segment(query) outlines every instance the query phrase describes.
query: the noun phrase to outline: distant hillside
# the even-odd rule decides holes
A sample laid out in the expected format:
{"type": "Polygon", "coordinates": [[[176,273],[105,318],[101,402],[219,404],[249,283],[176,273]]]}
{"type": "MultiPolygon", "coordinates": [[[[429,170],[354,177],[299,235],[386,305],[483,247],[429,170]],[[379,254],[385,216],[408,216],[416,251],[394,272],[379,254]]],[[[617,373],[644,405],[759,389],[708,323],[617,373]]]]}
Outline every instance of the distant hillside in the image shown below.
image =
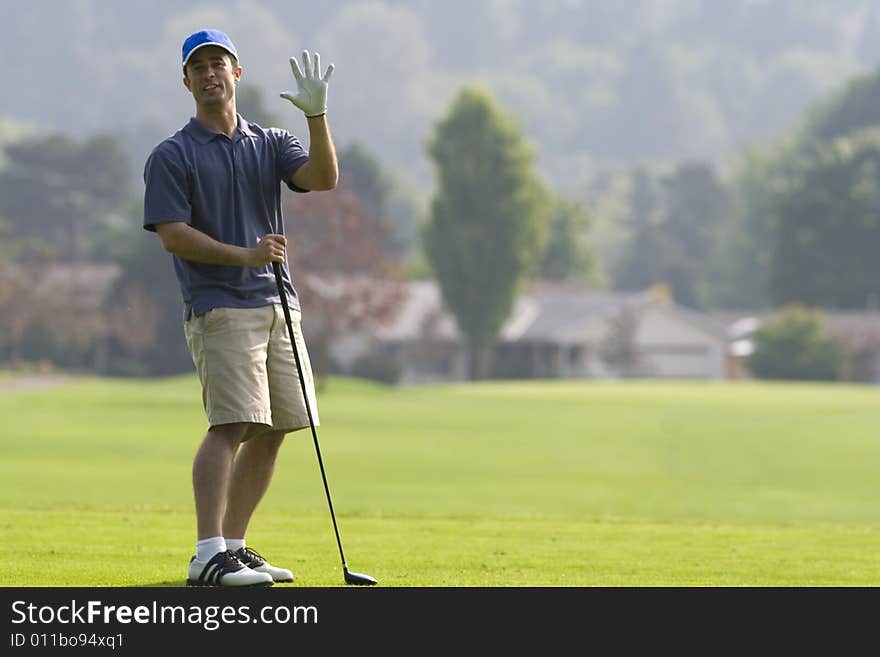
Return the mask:
{"type": "Polygon", "coordinates": [[[713,0],[561,0],[542,3],[405,0],[362,0],[292,3],[279,0],[190,2],[185,5],[169,0],[118,3],[89,0],[27,3],[0,0],[5,29],[0,54],[7,64],[4,94],[0,98],[0,116],[78,135],[106,129],[124,135],[137,173],[151,145],[186,122],[193,104],[180,82],[179,51],[181,40],[193,29],[209,26],[228,30],[239,47],[246,78],[265,90],[266,102],[296,133],[305,130],[302,118],[277,99],[277,93],[294,85],[286,59],[307,47],[337,64],[329,97],[330,117],[339,145],[358,139],[379,154],[387,166],[423,189],[431,184],[431,167],[424,153],[425,138],[459,86],[466,81],[482,81],[520,122],[537,147],[544,176],[560,191],[576,191],[600,166],[686,159],[721,160],[742,143],[772,137],[793,126],[805,108],[855,73],[871,70],[880,60],[877,2],[862,0],[778,0],[720,3],[713,0]]]}

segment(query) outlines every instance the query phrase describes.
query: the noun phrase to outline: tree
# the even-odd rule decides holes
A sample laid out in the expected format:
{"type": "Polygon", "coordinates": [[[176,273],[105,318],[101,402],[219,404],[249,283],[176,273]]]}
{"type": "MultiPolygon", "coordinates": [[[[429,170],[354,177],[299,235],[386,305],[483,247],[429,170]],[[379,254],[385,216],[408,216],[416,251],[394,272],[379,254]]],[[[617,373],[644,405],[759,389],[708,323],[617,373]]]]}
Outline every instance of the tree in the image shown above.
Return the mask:
{"type": "MultiPolygon", "coordinates": [[[[818,272],[819,261],[834,254],[844,233],[832,227],[839,215],[853,205],[841,183],[846,178],[831,174],[829,160],[835,150],[843,158],[848,148],[839,149],[848,140],[861,141],[859,135],[880,125],[880,71],[853,77],[825,99],[809,108],[801,124],[773,144],[749,147],[735,164],[730,186],[735,205],[729,219],[720,227],[711,294],[712,306],[766,308],[775,303],[798,300],[808,303],[841,305],[828,294],[804,291],[806,286],[837,285],[833,274],[818,272]],[[831,241],[820,246],[819,227],[824,224],[831,241]],[[837,192],[827,188],[832,184],[838,185],[837,192]],[[784,225],[780,223],[783,214],[788,215],[784,225]],[[811,205],[820,199],[819,208],[811,205]],[[830,145],[839,140],[837,147],[830,145]]],[[[871,182],[864,179],[860,193],[864,200],[866,186],[871,182]]],[[[864,301],[864,288],[860,286],[854,289],[864,301]]],[[[847,253],[838,253],[839,258],[847,260],[847,253]]]]}
{"type": "Polygon", "coordinates": [[[814,310],[795,303],[784,307],[778,318],[762,325],[756,332],[754,338],[755,348],[747,360],[747,367],[757,378],[787,380],[838,380],[843,372],[844,352],[842,345],[827,334],[820,314],[814,310]]]}
{"type": "Polygon", "coordinates": [[[378,159],[359,142],[353,142],[341,150],[339,156],[341,176],[339,185],[339,189],[353,193],[359,200],[363,211],[368,218],[377,223],[384,223],[388,207],[388,202],[391,189],[391,184],[378,159]]]}
{"type": "Polygon", "coordinates": [[[593,280],[597,277],[595,257],[585,236],[592,223],[592,217],[581,203],[558,198],[554,204],[550,222],[548,242],[540,266],[539,273],[542,278],[553,280],[593,280]]]}
{"type": "Polygon", "coordinates": [[[616,265],[614,281],[618,289],[643,289],[657,283],[662,283],[671,287],[675,300],[692,307],[706,306],[708,280],[712,265],[716,231],[729,211],[729,201],[725,190],[715,177],[712,167],[701,163],[683,163],[669,174],[656,181],[646,170],[636,169],[633,174],[633,191],[632,236],[616,265]]]}
{"type": "Polygon", "coordinates": [[[811,154],[803,154],[795,170],[775,196],[776,231],[770,281],[773,300],[778,304],[797,302],[807,305],[843,308],[861,308],[880,291],[880,184],[880,128],[861,132],[827,143],[817,142],[811,154]]]}
{"type": "Polygon", "coordinates": [[[383,233],[382,240],[384,254],[392,260],[401,262],[412,256],[417,247],[416,238],[419,211],[413,194],[402,185],[404,181],[390,172],[368,148],[358,141],[353,141],[339,152],[340,179],[338,189],[351,192],[359,199],[368,222],[375,225],[383,233]]]}
{"type": "Polygon", "coordinates": [[[54,255],[66,261],[100,256],[95,248],[107,223],[129,198],[129,163],[117,139],[106,135],[93,136],[80,143],[63,134],[50,134],[42,137],[32,137],[7,145],[5,152],[7,163],[0,173],[0,215],[14,227],[15,237],[48,246],[54,255]]]}
{"type": "Polygon", "coordinates": [[[636,290],[643,289],[661,280],[663,264],[661,260],[662,248],[662,236],[660,226],[663,216],[663,200],[659,183],[654,175],[644,167],[638,166],[630,174],[629,215],[623,222],[629,234],[613,266],[612,277],[614,288],[621,290],[636,290]]]}
{"type": "Polygon", "coordinates": [[[183,304],[171,257],[163,248],[156,234],[141,229],[141,201],[133,201],[127,213],[130,218],[124,250],[117,256],[123,271],[110,293],[109,304],[115,310],[110,314],[109,329],[112,339],[108,367],[110,373],[120,375],[167,375],[193,371],[193,364],[184,338],[182,322],[183,304]]]}
{"type": "Polygon", "coordinates": [[[438,123],[428,146],[438,178],[438,189],[432,200],[429,220],[422,235],[426,255],[438,281],[445,303],[457,319],[458,326],[465,337],[470,356],[470,377],[479,379],[488,371],[488,353],[513,306],[521,282],[537,263],[545,244],[550,209],[547,195],[532,169],[533,156],[518,127],[500,109],[488,93],[478,88],[466,87],[459,93],[446,117],[438,123]]]}
{"type": "Polygon", "coordinates": [[[332,371],[331,348],[336,340],[347,333],[379,326],[391,320],[405,299],[406,291],[399,268],[384,255],[382,234],[368,218],[358,198],[350,192],[337,190],[330,194],[291,195],[286,202],[286,214],[291,225],[287,232],[290,238],[289,257],[293,282],[300,299],[303,315],[303,328],[313,353],[316,378],[320,387],[326,386],[326,375],[332,371]]]}
{"type": "Polygon", "coordinates": [[[67,310],[66,306],[70,299],[61,294],[54,286],[40,286],[40,295],[35,294],[36,281],[40,280],[42,265],[35,260],[25,264],[8,261],[0,263],[0,357],[15,366],[25,359],[25,342],[28,334],[36,330],[41,326],[48,326],[60,313],[67,310]]]}
{"type": "Polygon", "coordinates": [[[51,362],[57,365],[77,369],[96,369],[103,372],[106,341],[110,333],[112,311],[104,303],[107,291],[118,273],[118,267],[111,263],[94,264],[57,262],[29,258],[0,262],[0,358],[15,364],[25,361],[51,362]]]}
{"type": "Polygon", "coordinates": [[[668,246],[665,281],[671,286],[675,300],[690,307],[705,307],[707,300],[707,286],[710,272],[713,267],[712,259],[718,227],[723,224],[729,213],[729,201],[726,191],[717,179],[712,166],[702,163],[682,163],[664,180],[666,195],[666,221],[662,224],[668,246]]]}
{"type": "Polygon", "coordinates": [[[880,69],[871,73],[853,76],[840,88],[825,99],[817,103],[808,110],[804,121],[797,131],[798,140],[806,145],[814,141],[828,141],[870,128],[880,124],[880,69]]]}
{"type": "Polygon", "coordinates": [[[392,184],[377,158],[360,143],[353,142],[339,152],[340,180],[338,190],[349,193],[358,199],[365,224],[364,228],[374,233],[374,239],[380,240],[383,252],[389,257],[396,259],[398,248],[395,239],[394,228],[388,218],[389,202],[392,184]]]}
{"type": "Polygon", "coordinates": [[[713,246],[711,275],[707,297],[710,306],[717,308],[766,308],[771,305],[769,285],[775,227],[772,205],[776,182],[782,176],[780,154],[761,147],[753,147],[744,151],[735,163],[728,186],[731,203],[730,212],[718,227],[713,246]]]}

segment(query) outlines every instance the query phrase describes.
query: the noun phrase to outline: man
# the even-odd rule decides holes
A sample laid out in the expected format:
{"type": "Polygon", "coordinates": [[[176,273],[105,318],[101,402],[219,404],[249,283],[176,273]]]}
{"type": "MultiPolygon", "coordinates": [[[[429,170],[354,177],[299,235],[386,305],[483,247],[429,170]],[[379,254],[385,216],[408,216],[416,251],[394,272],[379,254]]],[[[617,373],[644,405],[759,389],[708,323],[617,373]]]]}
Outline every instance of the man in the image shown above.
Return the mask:
{"type": "Polygon", "coordinates": [[[275,582],[292,582],[294,578],[289,569],[274,566],[246,544],[245,536],[251,516],[270,484],[277,453],[286,433],[310,426],[271,263],[280,262],[314,422],[319,425],[311,370],[300,327],[299,302],[286,266],[286,244],[281,208],[281,181],[296,192],[334,189],[338,178],[337,159],[326,115],[327,90],[333,64],[320,76],[320,56],[302,52],[303,71],[294,57],[289,60],[299,90],[280,94],[305,113],[309,131],[309,152],[286,130],[260,127],[237,114],[235,90],[243,72],[235,46],[225,32],[201,29],[185,39],[182,50],[183,83],[195,99],[196,113],[186,126],[154,148],[145,165],[144,229],[157,232],[164,248],[172,255],[184,302],[184,333],[201,382],[209,428],[195,456],[192,473],[197,523],[196,553],[188,566],[187,586],[270,586],[275,582]]]}

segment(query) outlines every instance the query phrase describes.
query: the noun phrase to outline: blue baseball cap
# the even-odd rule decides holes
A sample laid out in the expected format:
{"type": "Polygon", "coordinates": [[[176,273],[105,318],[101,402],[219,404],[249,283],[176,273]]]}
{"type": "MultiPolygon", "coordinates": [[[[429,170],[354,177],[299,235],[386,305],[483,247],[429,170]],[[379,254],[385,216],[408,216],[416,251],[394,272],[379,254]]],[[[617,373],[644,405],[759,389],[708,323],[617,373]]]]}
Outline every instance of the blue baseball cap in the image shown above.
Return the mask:
{"type": "Polygon", "coordinates": [[[222,31],[210,29],[204,29],[196,32],[187,37],[182,46],[182,66],[186,67],[187,62],[193,53],[201,47],[211,45],[218,46],[226,50],[238,60],[238,57],[236,49],[230,38],[222,31]]]}

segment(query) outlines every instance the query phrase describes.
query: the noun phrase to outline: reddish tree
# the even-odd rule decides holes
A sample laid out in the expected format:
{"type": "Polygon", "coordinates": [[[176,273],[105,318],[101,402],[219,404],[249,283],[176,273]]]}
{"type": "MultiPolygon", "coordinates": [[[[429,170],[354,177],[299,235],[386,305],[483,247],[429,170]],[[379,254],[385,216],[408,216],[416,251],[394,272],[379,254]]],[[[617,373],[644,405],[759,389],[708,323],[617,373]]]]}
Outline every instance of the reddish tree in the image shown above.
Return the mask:
{"type": "Polygon", "coordinates": [[[387,235],[380,221],[368,216],[356,195],[344,190],[337,190],[328,194],[317,193],[288,196],[285,210],[289,243],[288,254],[292,277],[303,308],[303,329],[314,353],[318,379],[330,371],[330,350],[334,341],[347,334],[365,332],[392,321],[407,296],[404,277],[399,265],[389,260],[384,254],[384,245],[387,235]]]}
{"type": "Polygon", "coordinates": [[[41,360],[50,359],[49,352],[64,350],[71,364],[86,367],[85,355],[92,350],[110,333],[108,315],[103,303],[106,291],[118,275],[117,267],[105,264],[48,263],[33,258],[24,261],[0,265],[0,352],[6,352],[8,360],[14,365],[23,360],[26,341],[46,351],[41,360]]]}

